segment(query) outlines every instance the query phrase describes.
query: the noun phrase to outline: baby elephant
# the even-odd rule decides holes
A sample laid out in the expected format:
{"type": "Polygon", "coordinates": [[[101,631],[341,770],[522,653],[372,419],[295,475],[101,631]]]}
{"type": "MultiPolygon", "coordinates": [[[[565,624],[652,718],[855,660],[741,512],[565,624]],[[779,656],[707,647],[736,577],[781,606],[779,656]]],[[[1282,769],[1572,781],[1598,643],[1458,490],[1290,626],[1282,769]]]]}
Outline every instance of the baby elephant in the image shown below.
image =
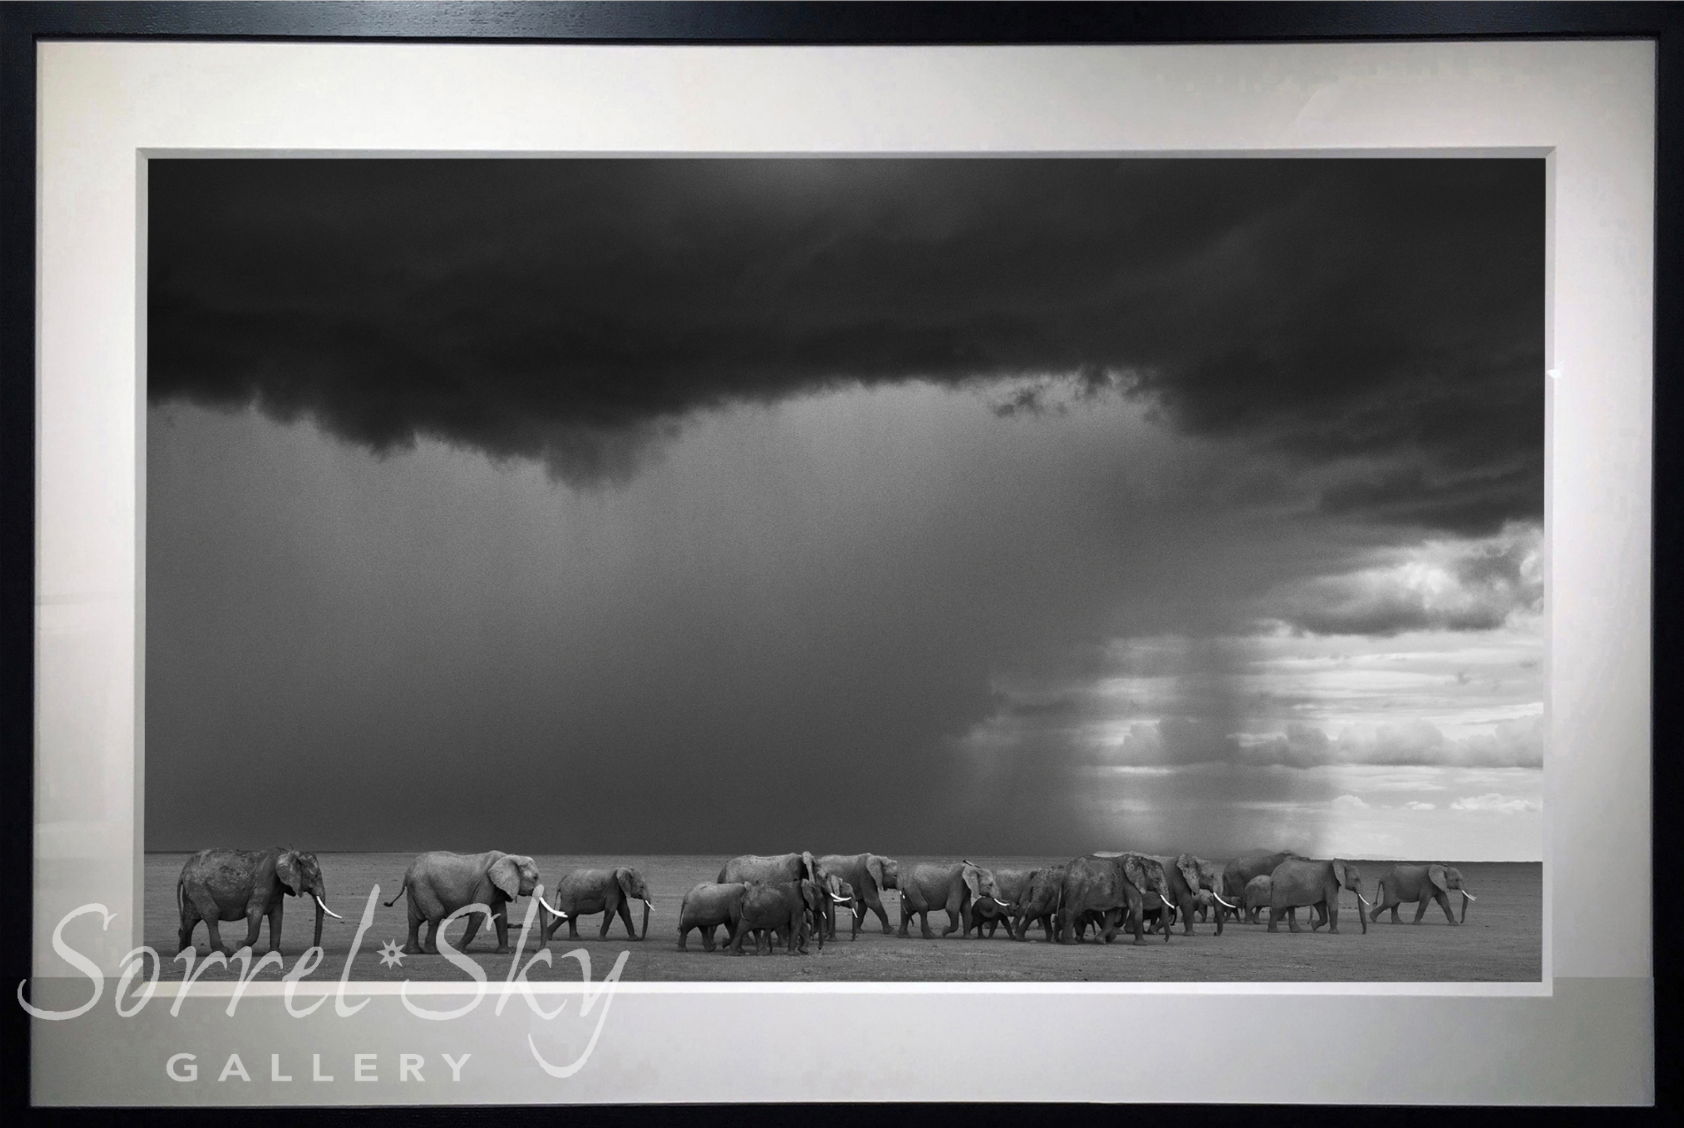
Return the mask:
{"type": "Polygon", "coordinates": [[[749,885],[741,882],[727,883],[702,882],[693,887],[684,897],[681,906],[678,940],[678,950],[687,950],[686,940],[688,932],[693,929],[699,931],[705,951],[715,951],[714,930],[721,925],[726,928],[725,946],[729,947],[736,938],[742,915],[743,901],[749,885]]]}
{"type": "MultiPolygon", "coordinates": [[[[809,936],[808,913],[816,914],[816,919],[823,919],[826,891],[811,880],[749,884],[743,899],[739,925],[731,947],[733,954],[741,955],[744,936],[755,935],[755,953],[760,953],[760,932],[768,935],[768,955],[776,938],[783,938],[789,954],[806,953],[806,942],[809,936]]],[[[819,944],[822,951],[823,937],[818,933],[819,944]]]]}
{"type": "Polygon", "coordinates": [[[1243,891],[1242,902],[1246,922],[1253,924],[1261,923],[1259,916],[1260,911],[1268,908],[1271,898],[1272,879],[1267,874],[1252,878],[1243,891]]]}
{"type": "Polygon", "coordinates": [[[1462,876],[1457,868],[1440,864],[1395,866],[1382,875],[1377,883],[1378,894],[1369,920],[1378,922],[1381,912],[1389,909],[1392,923],[1399,923],[1398,906],[1403,903],[1416,902],[1418,906],[1413,923],[1419,924],[1430,902],[1438,903],[1450,924],[1455,925],[1465,921],[1468,903],[1477,899],[1464,888],[1462,876]],[[1462,895],[1461,920],[1452,914],[1449,896],[1453,891],[1462,895]]]}
{"type": "Polygon", "coordinates": [[[575,869],[563,875],[557,883],[554,899],[563,917],[546,921],[543,930],[543,939],[546,944],[565,918],[569,928],[568,939],[578,939],[577,918],[581,915],[604,914],[598,938],[607,939],[612,920],[618,915],[631,939],[642,939],[647,933],[651,905],[649,892],[642,874],[635,867],[621,867],[614,869],[575,869]],[[643,903],[642,930],[634,927],[630,906],[635,900],[643,903]]]}

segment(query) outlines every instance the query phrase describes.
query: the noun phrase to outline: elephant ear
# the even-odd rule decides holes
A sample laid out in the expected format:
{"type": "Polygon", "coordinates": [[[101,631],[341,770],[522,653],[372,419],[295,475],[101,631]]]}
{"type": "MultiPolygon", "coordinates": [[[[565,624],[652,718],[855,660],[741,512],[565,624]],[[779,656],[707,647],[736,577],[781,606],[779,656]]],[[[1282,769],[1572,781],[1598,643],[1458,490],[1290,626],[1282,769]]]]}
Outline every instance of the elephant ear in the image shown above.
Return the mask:
{"type": "Polygon", "coordinates": [[[1194,858],[1189,853],[1178,856],[1175,863],[1190,891],[1197,892],[1201,887],[1199,868],[1194,858]]]}
{"type": "Polygon", "coordinates": [[[1145,869],[1138,857],[1132,855],[1124,857],[1122,868],[1125,878],[1137,889],[1144,893],[1150,891],[1145,869]]]}
{"type": "Polygon", "coordinates": [[[275,868],[277,876],[290,889],[293,896],[302,894],[302,867],[299,862],[298,852],[289,850],[281,853],[276,859],[275,868]]]}
{"type": "Polygon", "coordinates": [[[1446,894],[1450,892],[1447,880],[1445,869],[1442,865],[1435,864],[1428,867],[1427,875],[1431,884],[1446,894]]]}
{"type": "Polygon", "coordinates": [[[819,880],[817,868],[812,853],[804,851],[801,856],[803,868],[802,877],[806,879],[815,881],[819,880]]]}
{"type": "Polygon", "coordinates": [[[882,860],[874,855],[869,855],[867,860],[866,869],[871,879],[880,890],[886,888],[884,881],[882,860]]]}
{"type": "Polygon", "coordinates": [[[512,856],[504,855],[496,860],[488,869],[488,875],[495,886],[511,901],[518,898],[520,889],[520,876],[517,862],[512,856]]]}
{"type": "Polygon", "coordinates": [[[628,867],[623,867],[616,870],[614,875],[625,899],[629,901],[636,899],[634,891],[635,878],[634,871],[628,867]]]}
{"type": "Polygon", "coordinates": [[[975,865],[967,863],[962,867],[962,877],[970,893],[971,900],[975,901],[981,899],[980,871],[975,865]]]}

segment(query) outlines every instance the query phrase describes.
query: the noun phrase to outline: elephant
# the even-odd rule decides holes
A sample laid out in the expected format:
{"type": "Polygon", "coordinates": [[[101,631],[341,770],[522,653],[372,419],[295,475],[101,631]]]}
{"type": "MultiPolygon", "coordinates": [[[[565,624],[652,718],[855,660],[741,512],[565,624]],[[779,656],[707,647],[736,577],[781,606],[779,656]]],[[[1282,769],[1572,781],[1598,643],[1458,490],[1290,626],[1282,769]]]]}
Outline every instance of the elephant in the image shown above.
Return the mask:
{"type": "Polygon", "coordinates": [[[1258,913],[1270,905],[1272,878],[1268,875],[1261,875],[1250,880],[1243,893],[1242,900],[1245,923],[1259,924],[1258,913]]]}
{"type": "Polygon", "coordinates": [[[848,910],[852,923],[850,940],[856,940],[864,911],[864,906],[851,883],[832,873],[826,875],[825,891],[827,895],[823,901],[823,910],[813,925],[822,931],[824,939],[834,939],[835,908],[840,904],[848,910]]]}
{"type": "Polygon", "coordinates": [[[1242,901],[1246,887],[1252,879],[1258,876],[1269,876],[1282,862],[1299,856],[1289,851],[1267,855],[1249,856],[1232,859],[1222,867],[1222,893],[1225,899],[1236,904],[1242,901]]]}
{"type": "Polygon", "coordinates": [[[1418,902],[1414,923],[1419,925],[1430,901],[1438,903],[1450,924],[1454,925],[1465,922],[1468,903],[1478,899],[1466,890],[1459,869],[1434,862],[1426,865],[1395,865],[1379,878],[1376,884],[1377,894],[1370,920],[1378,922],[1381,911],[1390,910],[1392,923],[1399,923],[1398,906],[1403,903],[1418,902]],[[1453,891],[1460,892],[1463,898],[1460,921],[1452,913],[1449,894],[1453,891]]]}
{"type": "MultiPolygon", "coordinates": [[[[467,856],[441,851],[419,854],[406,871],[396,895],[384,904],[389,907],[408,892],[408,939],[402,951],[409,954],[438,954],[438,935],[444,919],[465,905],[486,904],[497,939],[496,952],[508,951],[507,904],[521,896],[537,895],[541,906],[557,916],[562,914],[538,895],[540,876],[532,858],[494,850],[467,856]],[[425,947],[418,941],[421,923],[429,925],[425,947]]],[[[485,914],[475,913],[471,917],[459,949],[465,950],[475,937],[485,914]]]]}
{"type": "Polygon", "coordinates": [[[313,947],[320,947],[324,914],[344,920],[325,906],[325,885],[316,855],[276,846],[264,851],[210,849],[197,852],[187,860],[178,879],[176,891],[179,917],[179,951],[190,947],[197,922],[205,921],[211,950],[233,954],[222,945],[218,922],[244,919],[248,925],[245,946],[255,948],[262,920],[268,917],[270,950],[280,952],[284,896],[309,896],[316,902],[313,947]]]}
{"type": "MultiPolygon", "coordinates": [[[[764,883],[758,882],[748,883],[742,902],[738,929],[730,946],[733,954],[741,955],[744,936],[755,935],[755,953],[759,954],[760,933],[768,933],[768,955],[773,950],[775,937],[784,936],[787,951],[793,955],[798,951],[804,954],[809,933],[808,914],[813,914],[814,919],[822,920],[826,891],[808,878],[795,881],[764,883]]],[[[823,933],[817,933],[820,950],[823,946],[823,933]]]]}
{"type": "Polygon", "coordinates": [[[744,897],[749,885],[740,882],[723,884],[704,882],[696,885],[685,895],[681,904],[678,938],[678,950],[687,950],[686,941],[688,932],[692,929],[699,931],[705,951],[715,951],[714,928],[723,925],[726,929],[725,947],[729,947],[735,939],[740,925],[744,897]]]}
{"type": "Polygon", "coordinates": [[[1368,903],[1362,895],[1360,873],[1355,865],[1341,860],[1317,860],[1294,858],[1282,862],[1271,874],[1269,931],[1275,933],[1280,916],[1289,914],[1290,931],[1301,932],[1296,920],[1295,908],[1322,905],[1330,933],[1338,933],[1340,888],[1352,889],[1359,901],[1358,917],[1365,934],[1367,921],[1363,909],[1368,903]]]}
{"type": "MultiPolygon", "coordinates": [[[[1183,924],[1184,934],[1191,935],[1201,892],[1211,892],[1224,907],[1233,907],[1231,903],[1223,900],[1220,894],[1221,872],[1216,864],[1196,857],[1190,854],[1183,853],[1175,857],[1153,857],[1163,868],[1168,883],[1176,913],[1183,924]]],[[[1223,934],[1223,917],[1220,911],[1216,915],[1216,935],[1223,934]]],[[[1151,912],[1150,898],[1145,911],[1151,912]]]]}
{"type": "MultiPolygon", "coordinates": [[[[1104,914],[1102,935],[1107,944],[1115,938],[1118,924],[1125,920],[1131,922],[1136,944],[1143,943],[1144,900],[1147,895],[1156,893],[1166,903],[1172,900],[1163,866],[1152,858],[1134,852],[1114,855],[1088,855],[1072,860],[1066,867],[1059,911],[1058,938],[1062,944],[1081,940],[1077,927],[1086,912],[1096,911],[1104,914]],[[1119,910],[1122,914],[1114,921],[1111,914],[1119,910]]],[[[1165,942],[1169,941],[1169,931],[1166,927],[1165,942]]]]}
{"type": "Polygon", "coordinates": [[[949,918],[949,926],[941,932],[944,938],[963,928],[962,937],[968,937],[970,932],[969,909],[974,901],[990,897],[1009,911],[1010,905],[1000,897],[993,872],[967,861],[948,864],[917,864],[900,877],[901,904],[899,937],[908,938],[912,916],[919,915],[922,938],[933,939],[928,922],[929,911],[945,908],[949,918]]]}
{"type": "Polygon", "coordinates": [[[1027,893],[1034,869],[1005,868],[994,871],[998,900],[985,897],[971,900],[969,912],[969,924],[981,939],[986,924],[988,937],[992,938],[1001,920],[1006,923],[1008,937],[1015,938],[1014,918],[1023,897],[1027,893]]]}
{"type": "Polygon", "coordinates": [[[604,914],[598,938],[606,940],[613,919],[617,914],[623,922],[630,938],[638,941],[647,935],[651,899],[644,878],[636,868],[623,866],[613,869],[578,869],[567,872],[558,881],[553,895],[560,917],[546,921],[543,927],[543,941],[547,944],[564,919],[569,927],[568,939],[578,939],[577,918],[582,915],[604,914]],[[641,933],[634,925],[629,904],[640,899],[644,904],[641,933]]]}
{"type": "Polygon", "coordinates": [[[1063,864],[1036,869],[1032,871],[1021,901],[1016,905],[1015,924],[1016,939],[1025,940],[1028,927],[1033,923],[1039,923],[1043,928],[1046,940],[1052,941],[1056,934],[1056,918],[1059,907],[1065,870],[1063,864]]]}
{"type": "MultiPolygon", "coordinates": [[[[816,868],[835,876],[852,886],[858,901],[855,906],[854,933],[855,938],[866,911],[874,913],[880,921],[883,934],[888,936],[893,930],[881,897],[881,891],[898,888],[899,863],[894,859],[869,853],[853,855],[824,855],[816,860],[816,868]]],[[[835,939],[834,909],[827,909],[827,939],[835,939]]]]}
{"type": "Polygon", "coordinates": [[[819,867],[810,851],[772,856],[744,855],[730,860],[722,868],[715,882],[721,884],[740,882],[755,882],[770,883],[805,880],[819,881],[819,867]]]}
{"type": "MultiPolygon", "coordinates": [[[[1220,919],[1238,919],[1242,909],[1238,903],[1234,901],[1232,909],[1218,906],[1209,898],[1201,898],[1198,915],[1198,919],[1201,923],[1206,922],[1208,909],[1214,908],[1220,919]]],[[[1225,900],[1225,875],[1226,863],[1206,862],[1200,858],[1201,865],[1209,865],[1211,875],[1211,886],[1205,887],[1206,891],[1214,895],[1219,893],[1225,900]]]]}

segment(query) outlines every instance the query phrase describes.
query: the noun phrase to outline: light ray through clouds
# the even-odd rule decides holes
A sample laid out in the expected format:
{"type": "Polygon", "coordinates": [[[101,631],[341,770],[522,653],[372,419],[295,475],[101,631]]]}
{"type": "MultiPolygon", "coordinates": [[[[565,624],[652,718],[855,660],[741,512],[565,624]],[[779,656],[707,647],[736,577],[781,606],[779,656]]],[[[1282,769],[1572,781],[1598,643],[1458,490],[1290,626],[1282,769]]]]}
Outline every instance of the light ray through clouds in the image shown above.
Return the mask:
{"type": "Polygon", "coordinates": [[[1467,607],[1482,607],[1471,628],[1321,636],[1274,619],[1258,634],[1198,639],[1175,636],[1115,640],[1106,650],[1114,674],[1067,682],[997,679],[998,711],[965,739],[971,748],[990,747],[995,758],[1058,745],[1086,786],[1087,825],[1115,845],[1204,850],[1218,855],[1265,847],[1383,857],[1442,856],[1447,841],[1507,858],[1534,859],[1541,848],[1541,772],[1544,752],[1540,529],[1519,524],[1490,539],[1426,542],[1412,550],[1387,550],[1401,562],[1306,581],[1284,601],[1298,609],[1302,590],[1391,590],[1383,601],[1395,620],[1464,622],[1467,607]]]}

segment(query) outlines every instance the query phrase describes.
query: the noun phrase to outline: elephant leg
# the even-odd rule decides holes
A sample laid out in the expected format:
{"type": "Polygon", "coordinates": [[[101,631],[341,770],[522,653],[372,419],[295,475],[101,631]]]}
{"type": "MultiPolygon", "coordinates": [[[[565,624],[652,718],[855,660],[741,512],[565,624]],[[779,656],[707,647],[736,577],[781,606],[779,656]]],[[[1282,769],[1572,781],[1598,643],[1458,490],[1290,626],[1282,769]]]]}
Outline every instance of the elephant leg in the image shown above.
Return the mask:
{"type": "Polygon", "coordinates": [[[196,909],[189,900],[184,900],[181,913],[181,918],[178,935],[178,952],[183,951],[193,946],[192,935],[200,919],[196,909]]]}
{"type": "Polygon", "coordinates": [[[503,953],[509,951],[507,910],[506,903],[499,905],[490,918],[497,940],[496,953],[503,953]]]}
{"type": "Polygon", "coordinates": [[[419,954],[423,951],[419,938],[419,931],[421,919],[412,907],[408,919],[408,936],[407,941],[403,948],[403,952],[407,954],[419,954]]]}
{"type": "Polygon", "coordinates": [[[1338,934],[1338,927],[1340,908],[1336,893],[1328,902],[1323,911],[1330,934],[1338,934]]]}
{"type": "Polygon", "coordinates": [[[442,916],[440,917],[430,917],[426,919],[427,931],[427,938],[423,948],[423,954],[439,955],[438,944],[439,933],[442,927],[442,916]]]}
{"type": "Polygon", "coordinates": [[[1287,910],[1289,925],[1289,930],[1293,933],[1298,933],[1302,931],[1296,919],[1296,906],[1287,910]]]}
{"type": "Polygon", "coordinates": [[[265,914],[260,906],[254,906],[248,909],[246,917],[247,933],[244,946],[250,948],[255,952],[256,945],[260,935],[261,928],[265,918],[265,914]]]}
{"type": "Polygon", "coordinates": [[[472,942],[480,927],[483,919],[483,914],[475,913],[466,917],[467,925],[463,938],[458,949],[465,951],[472,942]]]}
{"type": "Polygon", "coordinates": [[[1441,892],[1435,893],[1435,899],[1443,910],[1448,921],[1452,926],[1458,923],[1451,909],[1450,902],[1448,896],[1441,892]]]}
{"type": "Polygon", "coordinates": [[[281,948],[281,942],[283,911],[283,904],[278,900],[268,917],[269,947],[270,951],[279,952],[281,948]]]}
{"type": "Polygon", "coordinates": [[[619,908],[619,916],[626,928],[629,938],[634,940],[642,938],[637,933],[630,907],[630,899],[622,899],[619,908]]]}
{"type": "Polygon", "coordinates": [[[219,922],[216,916],[212,914],[204,917],[207,928],[210,952],[225,951],[220,935],[219,922]]]}
{"type": "Polygon", "coordinates": [[[1417,910],[1412,923],[1417,924],[1421,922],[1429,903],[1427,897],[1422,897],[1417,903],[1417,910]]]}
{"type": "Polygon", "coordinates": [[[900,901],[900,923],[898,934],[900,938],[908,938],[911,918],[911,912],[909,904],[903,895],[900,901]]]}
{"type": "Polygon", "coordinates": [[[964,915],[959,909],[949,908],[946,911],[949,921],[948,925],[941,933],[942,938],[946,938],[956,931],[960,930],[963,922],[964,933],[963,937],[968,939],[970,931],[969,922],[964,920],[964,915]]]}
{"type": "MultiPolygon", "coordinates": [[[[892,931],[890,921],[879,894],[874,889],[865,900],[865,908],[875,914],[881,923],[882,933],[888,936],[892,931]]],[[[860,916],[863,920],[863,911],[860,916]]]]}
{"type": "Polygon", "coordinates": [[[924,939],[933,939],[934,935],[931,930],[928,921],[929,912],[927,907],[918,911],[921,934],[924,939]]]}

